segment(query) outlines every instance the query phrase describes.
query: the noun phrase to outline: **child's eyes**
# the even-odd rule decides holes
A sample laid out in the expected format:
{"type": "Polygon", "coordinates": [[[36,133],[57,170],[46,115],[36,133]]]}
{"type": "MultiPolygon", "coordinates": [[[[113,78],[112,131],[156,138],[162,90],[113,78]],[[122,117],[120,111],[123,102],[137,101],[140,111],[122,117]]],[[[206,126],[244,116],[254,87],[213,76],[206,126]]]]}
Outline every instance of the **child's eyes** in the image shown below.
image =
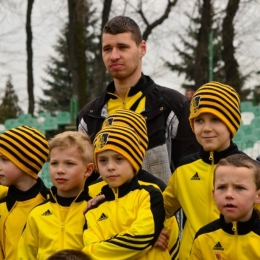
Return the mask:
{"type": "Polygon", "coordinates": [[[219,190],[224,190],[225,188],[225,186],[223,185],[216,188],[219,190]]]}
{"type": "Polygon", "coordinates": [[[237,186],[236,189],[239,190],[244,190],[244,187],[240,186],[237,186]]]}

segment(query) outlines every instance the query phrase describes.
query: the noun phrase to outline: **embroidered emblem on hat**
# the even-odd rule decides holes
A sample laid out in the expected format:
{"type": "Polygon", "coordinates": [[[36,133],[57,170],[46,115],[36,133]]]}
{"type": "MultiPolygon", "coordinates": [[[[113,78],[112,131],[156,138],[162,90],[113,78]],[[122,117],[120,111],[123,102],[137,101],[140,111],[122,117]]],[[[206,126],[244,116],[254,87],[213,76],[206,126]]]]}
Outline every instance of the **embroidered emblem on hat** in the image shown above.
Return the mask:
{"type": "Polygon", "coordinates": [[[196,114],[198,110],[200,102],[201,96],[197,96],[193,98],[191,102],[190,111],[191,114],[196,114]]]}
{"type": "Polygon", "coordinates": [[[99,149],[102,149],[107,143],[109,135],[108,133],[103,133],[102,135],[98,136],[98,138],[95,143],[95,147],[99,149]]]}
{"type": "Polygon", "coordinates": [[[113,124],[114,120],[114,119],[112,116],[110,119],[109,117],[106,121],[105,119],[104,126],[108,126],[113,124]]]}

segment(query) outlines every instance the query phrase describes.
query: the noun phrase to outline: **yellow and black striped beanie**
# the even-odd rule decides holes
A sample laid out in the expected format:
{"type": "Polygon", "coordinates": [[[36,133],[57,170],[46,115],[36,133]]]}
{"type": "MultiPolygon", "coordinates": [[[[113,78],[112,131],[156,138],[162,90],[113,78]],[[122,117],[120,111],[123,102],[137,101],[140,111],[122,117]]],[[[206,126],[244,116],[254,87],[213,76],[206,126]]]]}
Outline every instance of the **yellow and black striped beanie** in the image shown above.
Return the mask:
{"type": "Polygon", "coordinates": [[[203,113],[210,113],[214,115],[220,119],[228,128],[232,134],[232,139],[237,131],[240,125],[241,120],[240,105],[240,99],[238,94],[231,86],[225,85],[221,83],[212,81],[201,86],[194,94],[191,101],[190,110],[190,114],[189,118],[192,129],[194,129],[193,119],[197,117],[203,113]]]}
{"type": "Polygon", "coordinates": [[[123,109],[119,109],[114,113],[108,116],[103,123],[102,128],[112,125],[120,125],[129,126],[133,128],[139,136],[140,138],[140,142],[142,151],[144,156],[148,147],[148,141],[147,130],[146,121],[144,117],[142,115],[130,110],[123,109]]]}
{"type": "Polygon", "coordinates": [[[144,157],[144,153],[141,147],[140,142],[140,138],[134,129],[128,126],[113,124],[115,125],[108,126],[101,129],[97,134],[93,142],[94,146],[94,163],[98,172],[97,158],[97,154],[105,151],[110,150],[117,152],[122,155],[130,162],[134,169],[136,174],[141,167],[144,157]]]}
{"type": "Polygon", "coordinates": [[[20,126],[6,131],[0,135],[0,153],[7,157],[11,161],[19,168],[24,172],[36,179],[38,178],[38,174],[48,157],[49,153],[49,149],[48,142],[45,136],[41,132],[34,128],[27,126],[20,126]]]}

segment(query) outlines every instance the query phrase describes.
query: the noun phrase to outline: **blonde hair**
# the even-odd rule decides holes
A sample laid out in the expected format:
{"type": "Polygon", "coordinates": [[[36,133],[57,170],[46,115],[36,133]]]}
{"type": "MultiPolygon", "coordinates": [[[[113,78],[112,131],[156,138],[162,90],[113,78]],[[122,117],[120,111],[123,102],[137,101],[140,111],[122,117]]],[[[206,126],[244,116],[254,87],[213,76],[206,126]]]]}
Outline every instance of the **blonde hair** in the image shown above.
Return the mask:
{"type": "Polygon", "coordinates": [[[54,138],[50,139],[49,141],[49,145],[50,153],[52,149],[56,147],[57,148],[65,149],[71,146],[75,146],[82,155],[82,157],[83,161],[91,163],[93,162],[93,146],[89,137],[83,133],[82,132],[72,131],[65,131],[65,132],[55,135],[54,138]]]}

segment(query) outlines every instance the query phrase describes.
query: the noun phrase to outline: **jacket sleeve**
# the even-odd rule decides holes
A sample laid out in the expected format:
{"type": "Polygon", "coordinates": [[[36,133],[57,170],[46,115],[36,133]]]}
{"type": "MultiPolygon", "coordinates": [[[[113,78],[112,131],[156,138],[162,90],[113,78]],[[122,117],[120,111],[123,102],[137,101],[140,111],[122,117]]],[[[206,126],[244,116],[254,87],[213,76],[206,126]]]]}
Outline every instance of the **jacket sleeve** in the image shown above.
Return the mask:
{"type": "MultiPolygon", "coordinates": [[[[193,242],[192,248],[191,249],[190,256],[189,260],[208,260],[203,258],[202,254],[201,249],[199,241],[199,239],[195,239],[193,242]]],[[[214,259],[218,259],[216,258],[211,258],[214,259]]],[[[211,259],[210,257],[209,259],[211,259]]]]}
{"type": "MultiPolygon", "coordinates": [[[[163,224],[165,217],[163,206],[163,200],[161,192],[153,187],[150,187],[150,192],[143,192],[136,203],[139,203],[138,211],[136,219],[125,229],[107,239],[102,240],[100,232],[102,232],[97,225],[97,222],[92,210],[91,210],[86,214],[87,228],[84,232],[83,237],[85,248],[84,246],[83,252],[87,253],[93,259],[99,259],[97,260],[106,259],[108,255],[114,260],[122,260],[123,255],[125,260],[136,259],[147,253],[152,247],[156,241],[163,227],[163,224]]],[[[113,221],[120,221],[115,214],[113,221]]],[[[115,223],[110,223],[107,228],[111,228],[115,223]]]]}
{"type": "Polygon", "coordinates": [[[181,206],[178,200],[177,191],[178,187],[177,186],[177,179],[178,167],[173,174],[171,176],[169,180],[168,185],[164,191],[163,193],[164,205],[165,210],[166,214],[166,218],[169,218],[173,216],[181,207],[181,206]]]}
{"type": "Polygon", "coordinates": [[[20,260],[35,260],[37,259],[38,249],[38,240],[39,242],[38,236],[38,232],[37,227],[34,220],[31,216],[31,214],[29,214],[26,225],[18,244],[18,250],[17,259],[20,260]]]}

